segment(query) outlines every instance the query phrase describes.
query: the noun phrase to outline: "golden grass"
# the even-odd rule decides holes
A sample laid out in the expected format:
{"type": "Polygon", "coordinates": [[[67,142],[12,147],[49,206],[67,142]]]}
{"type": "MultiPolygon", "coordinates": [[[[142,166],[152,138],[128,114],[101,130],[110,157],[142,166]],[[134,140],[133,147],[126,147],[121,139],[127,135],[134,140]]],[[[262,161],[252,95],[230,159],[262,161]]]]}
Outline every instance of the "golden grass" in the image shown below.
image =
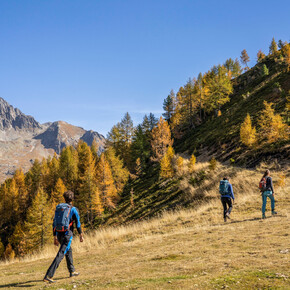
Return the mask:
{"type": "MultiPolygon", "coordinates": [[[[101,289],[105,288],[118,289],[215,289],[226,287],[233,289],[274,288],[290,289],[290,285],[288,281],[289,271],[289,211],[290,203],[288,178],[289,180],[289,170],[284,169],[283,173],[286,177],[286,185],[282,188],[275,188],[276,194],[278,216],[261,221],[261,199],[257,186],[262,173],[238,168],[229,168],[219,165],[217,170],[202,186],[200,190],[204,190],[207,196],[218,197],[209,202],[192,209],[163,213],[160,217],[130,225],[100,229],[85,236],[85,243],[79,243],[76,237],[73,244],[76,267],[83,274],[72,280],[67,279],[58,281],[51,289],[72,289],[76,287],[80,289],[101,289]],[[230,176],[236,196],[231,222],[224,223],[222,217],[222,208],[217,192],[219,179],[224,175],[230,176]]],[[[0,265],[0,287],[29,287],[39,289],[44,287],[41,279],[57,250],[51,246],[47,246],[41,253],[28,257],[21,261],[8,262],[0,265]]],[[[59,268],[55,277],[67,277],[64,261],[59,268]]],[[[273,181],[278,181],[281,171],[272,172],[273,181]]],[[[196,164],[202,168],[206,168],[207,164],[196,164]]],[[[267,205],[269,217],[269,200],[267,205]]]]}

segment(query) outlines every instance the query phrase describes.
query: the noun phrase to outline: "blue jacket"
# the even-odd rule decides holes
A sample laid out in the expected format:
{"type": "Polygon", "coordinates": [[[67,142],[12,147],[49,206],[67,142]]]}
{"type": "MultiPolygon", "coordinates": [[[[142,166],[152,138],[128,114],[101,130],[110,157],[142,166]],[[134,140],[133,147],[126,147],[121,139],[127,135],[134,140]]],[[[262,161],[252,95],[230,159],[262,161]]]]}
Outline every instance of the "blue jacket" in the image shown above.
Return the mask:
{"type": "Polygon", "coordinates": [[[228,193],[226,195],[222,195],[222,197],[232,198],[234,201],[235,198],[234,197],[233,188],[231,184],[229,182],[228,187],[228,193]]]}
{"type": "MultiPolygon", "coordinates": [[[[72,206],[69,217],[70,223],[70,228],[69,228],[73,233],[74,226],[74,222],[75,222],[78,233],[81,234],[82,232],[81,226],[79,213],[77,208],[72,206]]],[[[55,220],[53,220],[53,233],[54,237],[57,233],[55,230],[56,224],[55,225],[55,220]]]]}

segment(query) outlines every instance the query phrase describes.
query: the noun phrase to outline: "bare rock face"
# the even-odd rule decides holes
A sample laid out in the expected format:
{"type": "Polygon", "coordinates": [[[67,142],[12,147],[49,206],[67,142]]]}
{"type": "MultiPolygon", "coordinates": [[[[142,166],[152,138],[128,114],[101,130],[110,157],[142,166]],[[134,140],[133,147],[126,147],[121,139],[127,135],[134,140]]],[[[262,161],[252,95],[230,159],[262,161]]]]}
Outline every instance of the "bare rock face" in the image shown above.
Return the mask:
{"type": "Polygon", "coordinates": [[[99,146],[98,151],[99,155],[104,149],[105,143],[105,139],[103,135],[102,135],[97,132],[90,130],[88,131],[86,131],[82,137],[80,139],[87,143],[90,147],[93,143],[93,141],[97,141],[96,142],[99,146]]]}
{"type": "Polygon", "coordinates": [[[37,129],[41,128],[40,124],[31,116],[26,115],[22,113],[19,109],[15,108],[8,103],[2,98],[0,98],[0,130],[6,130],[11,128],[16,129],[37,129]]]}
{"type": "Polygon", "coordinates": [[[31,116],[26,115],[6,102],[4,99],[0,98],[0,182],[12,175],[17,168],[22,168],[23,171],[27,171],[31,166],[32,162],[36,159],[46,158],[56,153],[59,154],[64,147],[71,145],[75,147],[80,139],[84,141],[90,146],[94,139],[99,147],[99,154],[104,150],[105,140],[104,136],[94,131],[87,131],[80,127],[74,126],[63,121],[51,122],[40,124],[31,116]]]}
{"type": "Polygon", "coordinates": [[[74,126],[67,123],[63,121],[56,121],[58,122],[53,122],[44,132],[36,136],[35,139],[40,139],[42,144],[46,148],[52,148],[58,154],[60,154],[61,150],[65,147],[71,145],[75,146],[80,138],[84,135],[86,131],[83,128],[74,126]]]}

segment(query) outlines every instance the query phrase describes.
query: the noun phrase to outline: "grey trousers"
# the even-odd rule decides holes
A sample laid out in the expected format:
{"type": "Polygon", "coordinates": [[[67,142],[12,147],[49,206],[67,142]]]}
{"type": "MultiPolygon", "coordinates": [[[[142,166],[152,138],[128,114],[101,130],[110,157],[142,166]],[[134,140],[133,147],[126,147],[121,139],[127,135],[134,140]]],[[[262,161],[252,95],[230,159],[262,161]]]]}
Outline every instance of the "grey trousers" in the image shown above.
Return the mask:
{"type": "Polygon", "coordinates": [[[67,233],[58,233],[57,236],[60,246],[59,250],[54,260],[47,271],[46,276],[50,277],[54,277],[55,272],[63,258],[65,255],[66,259],[67,267],[69,272],[74,272],[75,270],[73,263],[72,249],[71,246],[73,235],[72,231],[69,230],[67,233]]]}

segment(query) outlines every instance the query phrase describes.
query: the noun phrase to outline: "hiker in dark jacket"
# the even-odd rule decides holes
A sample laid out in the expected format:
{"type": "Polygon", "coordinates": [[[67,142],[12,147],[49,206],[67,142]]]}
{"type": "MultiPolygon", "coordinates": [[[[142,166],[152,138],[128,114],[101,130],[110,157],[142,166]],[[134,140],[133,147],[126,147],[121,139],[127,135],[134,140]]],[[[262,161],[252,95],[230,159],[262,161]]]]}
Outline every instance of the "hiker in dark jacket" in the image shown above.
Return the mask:
{"type": "MultiPolygon", "coordinates": [[[[56,231],[56,217],[54,218],[53,225],[53,229],[54,243],[57,247],[60,244],[59,250],[54,260],[47,271],[43,281],[51,283],[56,282],[51,278],[54,276],[55,272],[58,267],[64,256],[66,257],[67,267],[71,277],[79,275],[79,273],[75,271],[74,265],[73,264],[73,260],[71,244],[73,237],[73,228],[75,223],[78,232],[80,236],[80,242],[83,242],[83,238],[80,220],[79,214],[77,208],[72,206],[72,202],[74,198],[74,194],[71,190],[64,193],[65,203],[70,206],[70,210],[68,214],[69,218],[69,226],[68,230],[64,231],[56,231]]],[[[65,205],[64,203],[60,205],[65,205]]]]}
{"type": "Polygon", "coordinates": [[[272,215],[276,215],[277,213],[275,210],[275,204],[274,195],[273,182],[271,177],[270,176],[270,171],[267,169],[264,174],[261,180],[261,182],[264,178],[266,182],[266,186],[265,189],[262,190],[262,218],[264,219],[266,218],[265,213],[266,209],[267,197],[269,197],[271,201],[271,207],[272,215]]]}
{"type": "Polygon", "coordinates": [[[224,221],[226,222],[228,217],[230,220],[230,214],[232,210],[233,206],[234,198],[233,188],[231,184],[229,182],[229,178],[227,177],[225,177],[221,182],[222,184],[224,180],[225,187],[226,185],[225,192],[220,192],[221,194],[221,201],[223,206],[224,212],[223,210],[224,221]],[[232,201],[233,199],[233,203],[232,201]]]}

